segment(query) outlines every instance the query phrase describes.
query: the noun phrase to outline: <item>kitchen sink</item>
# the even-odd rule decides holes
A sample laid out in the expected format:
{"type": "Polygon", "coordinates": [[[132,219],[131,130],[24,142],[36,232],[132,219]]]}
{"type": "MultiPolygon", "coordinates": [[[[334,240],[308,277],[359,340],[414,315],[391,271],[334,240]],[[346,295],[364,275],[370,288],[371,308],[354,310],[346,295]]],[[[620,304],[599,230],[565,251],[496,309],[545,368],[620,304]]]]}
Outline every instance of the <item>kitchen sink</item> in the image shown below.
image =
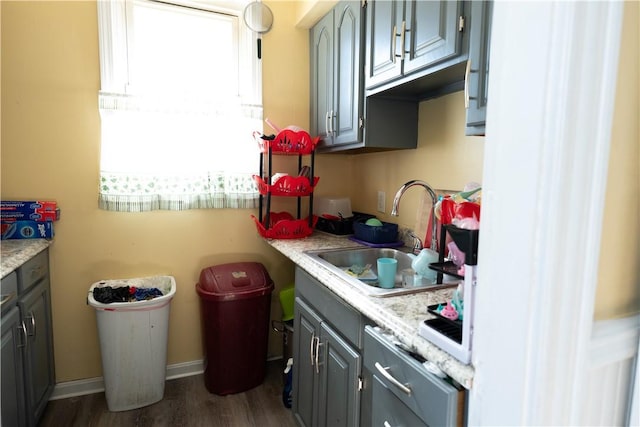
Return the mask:
{"type": "Polygon", "coordinates": [[[457,283],[434,284],[429,282],[425,279],[419,280],[416,285],[404,287],[402,283],[402,270],[410,269],[413,258],[408,254],[409,248],[405,250],[390,248],[343,248],[312,251],[307,251],[306,254],[367,295],[379,297],[385,297],[418,292],[446,287],[456,286],[457,283]],[[379,287],[377,280],[377,259],[382,257],[389,258],[394,258],[398,261],[394,288],[388,289],[379,287]],[[361,272],[362,268],[366,271],[361,272]]]}

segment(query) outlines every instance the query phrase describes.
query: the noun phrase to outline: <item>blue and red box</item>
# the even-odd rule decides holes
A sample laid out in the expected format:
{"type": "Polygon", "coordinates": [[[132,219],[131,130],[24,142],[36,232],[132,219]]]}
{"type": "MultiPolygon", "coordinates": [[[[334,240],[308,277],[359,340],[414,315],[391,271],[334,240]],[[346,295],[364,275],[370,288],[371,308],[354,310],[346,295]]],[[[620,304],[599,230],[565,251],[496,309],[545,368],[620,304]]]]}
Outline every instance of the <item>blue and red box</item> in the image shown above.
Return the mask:
{"type": "Polygon", "coordinates": [[[53,222],[49,221],[45,221],[39,222],[31,220],[17,220],[19,221],[3,222],[0,224],[1,240],[12,239],[36,239],[41,238],[50,239],[54,237],[53,222]]]}
{"type": "Polygon", "coordinates": [[[59,220],[60,216],[60,211],[55,201],[8,201],[4,200],[0,202],[0,239],[28,239],[45,238],[50,239],[54,237],[53,222],[59,220]]]}
{"type": "Polygon", "coordinates": [[[49,221],[57,221],[60,217],[60,211],[55,201],[0,201],[0,216],[3,221],[18,220],[49,221]]]}

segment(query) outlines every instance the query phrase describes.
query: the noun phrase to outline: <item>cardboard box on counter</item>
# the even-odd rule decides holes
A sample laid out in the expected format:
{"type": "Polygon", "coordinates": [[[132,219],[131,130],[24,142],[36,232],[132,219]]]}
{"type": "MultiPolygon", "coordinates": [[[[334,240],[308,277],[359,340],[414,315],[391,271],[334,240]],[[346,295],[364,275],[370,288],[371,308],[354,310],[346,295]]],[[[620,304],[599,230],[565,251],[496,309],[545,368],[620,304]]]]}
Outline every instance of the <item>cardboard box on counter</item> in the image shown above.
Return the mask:
{"type": "Polygon", "coordinates": [[[8,201],[4,200],[0,202],[0,218],[4,221],[28,220],[39,221],[57,221],[60,217],[60,211],[55,201],[8,201]]]}
{"type": "Polygon", "coordinates": [[[30,239],[43,238],[50,239],[54,237],[53,222],[49,221],[42,222],[30,220],[16,220],[18,221],[0,222],[1,240],[12,239],[30,239]]]}

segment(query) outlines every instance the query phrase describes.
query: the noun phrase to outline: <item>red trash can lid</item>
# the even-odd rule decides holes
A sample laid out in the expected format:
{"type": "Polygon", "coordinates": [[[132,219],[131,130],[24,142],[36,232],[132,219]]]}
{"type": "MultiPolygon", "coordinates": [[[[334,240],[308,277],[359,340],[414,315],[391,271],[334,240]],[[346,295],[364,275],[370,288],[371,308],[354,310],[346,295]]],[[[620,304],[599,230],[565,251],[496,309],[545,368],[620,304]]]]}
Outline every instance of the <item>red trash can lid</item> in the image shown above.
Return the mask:
{"type": "Polygon", "coordinates": [[[271,293],[274,288],[273,282],[266,269],[261,263],[255,262],[239,262],[213,266],[203,269],[200,274],[199,281],[196,285],[196,291],[202,297],[209,300],[231,300],[256,297],[271,293]]]}

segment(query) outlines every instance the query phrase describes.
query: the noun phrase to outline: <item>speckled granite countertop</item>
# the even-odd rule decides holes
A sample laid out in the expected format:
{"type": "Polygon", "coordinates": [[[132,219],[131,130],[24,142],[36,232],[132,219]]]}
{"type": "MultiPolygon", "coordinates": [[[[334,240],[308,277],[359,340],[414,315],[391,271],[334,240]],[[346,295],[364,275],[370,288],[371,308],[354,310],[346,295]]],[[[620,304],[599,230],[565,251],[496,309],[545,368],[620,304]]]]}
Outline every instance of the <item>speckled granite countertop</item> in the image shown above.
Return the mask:
{"type": "Polygon", "coordinates": [[[0,278],[3,278],[18,268],[27,261],[39,253],[50,245],[51,241],[44,239],[25,239],[23,240],[2,240],[0,243],[0,278]]]}
{"type": "Polygon", "coordinates": [[[463,364],[441,349],[417,334],[420,322],[433,316],[425,311],[428,305],[439,303],[452,297],[453,288],[442,289],[382,298],[368,296],[322,265],[306,254],[305,251],[338,248],[359,247],[363,246],[344,237],[336,237],[320,232],[314,232],[311,236],[303,239],[289,239],[283,240],[267,239],[268,243],[301,267],[349,304],[383,328],[391,332],[404,344],[433,363],[467,389],[471,388],[475,369],[470,365],[463,364]]]}

